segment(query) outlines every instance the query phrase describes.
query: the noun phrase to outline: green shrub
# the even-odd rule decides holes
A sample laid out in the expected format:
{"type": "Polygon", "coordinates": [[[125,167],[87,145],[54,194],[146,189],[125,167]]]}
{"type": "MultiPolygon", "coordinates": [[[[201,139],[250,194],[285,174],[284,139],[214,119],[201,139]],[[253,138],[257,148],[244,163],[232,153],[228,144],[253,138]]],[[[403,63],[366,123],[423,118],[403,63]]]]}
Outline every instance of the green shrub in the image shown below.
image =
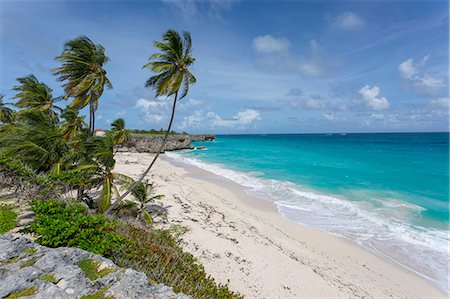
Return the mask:
{"type": "Polygon", "coordinates": [[[13,211],[14,207],[15,206],[9,205],[0,205],[0,234],[6,233],[7,232],[18,225],[17,217],[17,213],[13,211]]]}
{"type": "Polygon", "coordinates": [[[80,204],[73,204],[69,205],[53,199],[44,201],[36,200],[32,201],[31,208],[36,214],[34,221],[29,225],[25,231],[31,232],[37,236],[37,242],[43,245],[51,247],[59,247],[63,246],[76,247],[98,254],[105,256],[120,252],[120,246],[126,242],[125,238],[117,234],[112,230],[120,224],[117,222],[112,222],[104,215],[87,215],[87,208],[80,204]]]}

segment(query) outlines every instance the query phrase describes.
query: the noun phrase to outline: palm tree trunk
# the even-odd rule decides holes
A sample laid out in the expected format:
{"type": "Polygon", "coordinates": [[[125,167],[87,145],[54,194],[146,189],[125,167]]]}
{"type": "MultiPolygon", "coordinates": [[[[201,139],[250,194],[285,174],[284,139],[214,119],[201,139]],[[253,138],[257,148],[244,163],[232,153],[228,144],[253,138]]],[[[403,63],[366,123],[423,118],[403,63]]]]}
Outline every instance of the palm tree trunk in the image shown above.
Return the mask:
{"type": "Polygon", "coordinates": [[[89,105],[90,105],[90,111],[89,126],[89,130],[92,137],[94,134],[95,129],[94,126],[94,106],[92,100],[89,105]]]}
{"type": "Polygon", "coordinates": [[[106,213],[110,213],[134,188],[139,185],[148,173],[156,161],[162,151],[164,150],[166,141],[172,126],[173,121],[175,113],[176,105],[178,96],[178,92],[176,92],[175,95],[173,103],[172,112],[169,124],[161,145],[158,151],[150,164],[135,183],[123,194],[110,206],[106,212],[106,213]]]}

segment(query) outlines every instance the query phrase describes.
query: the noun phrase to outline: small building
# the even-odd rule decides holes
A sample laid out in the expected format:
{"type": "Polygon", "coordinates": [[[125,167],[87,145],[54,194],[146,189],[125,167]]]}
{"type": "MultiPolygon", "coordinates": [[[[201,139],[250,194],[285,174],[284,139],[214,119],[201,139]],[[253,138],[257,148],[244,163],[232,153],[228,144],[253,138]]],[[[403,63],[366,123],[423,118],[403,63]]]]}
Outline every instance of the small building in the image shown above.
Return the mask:
{"type": "Polygon", "coordinates": [[[101,136],[99,137],[105,136],[106,132],[104,130],[100,129],[95,129],[95,136],[101,136]]]}

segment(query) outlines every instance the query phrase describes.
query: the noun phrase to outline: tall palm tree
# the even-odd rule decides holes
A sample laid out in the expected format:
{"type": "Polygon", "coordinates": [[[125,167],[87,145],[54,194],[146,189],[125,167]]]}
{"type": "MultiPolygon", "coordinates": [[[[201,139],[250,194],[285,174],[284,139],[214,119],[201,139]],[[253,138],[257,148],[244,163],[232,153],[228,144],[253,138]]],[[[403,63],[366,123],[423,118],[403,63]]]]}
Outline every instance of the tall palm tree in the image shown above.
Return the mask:
{"type": "Polygon", "coordinates": [[[183,32],[181,37],[179,33],[174,30],[170,29],[163,36],[163,41],[155,41],[154,46],[160,50],[160,53],[153,54],[149,59],[148,63],[144,65],[144,68],[149,68],[157,74],[149,78],[146,82],[146,87],[152,87],[156,92],[156,96],[174,96],[170,121],[162,142],[158,151],[152,161],[136,182],[121,196],[109,208],[107,212],[111,212],[131,191],[139,185],[148,173],[165,147],[165,143],[172,126],[177,102],[186,96],[189,90],[190,85],[196,83],[196,77],[188,70],[195,60],[191,55],[192,44],[190,32],[183,32]],[[180,98],[178,98],[180,88],[183,88],[180,98]]]}
{"type": "Polygon", "coordinates": [[[95,128],[95,111],[97,110],[99,99],[103,93],[105,86],[111,90],[112,84],[106,76],[106,71],[102,66],[110,60],[105,54],[105,50],[103,46],[99,44],[94,44],[90,39],[85,36],[81,36],[65,43],[64,49],[61,55],[55,58],[62,62],[62,66],[54,69],[53,72],[57,76],[59,81],[65,82],[63,85],[65,92],[65,98],[73,97],[70,108],[81,109],[89,105],[90,109],[90,113],[89,128],[92,136],[95,128]]]}
{"type": "Polygon", "coordinates": [[[44,83],[39,81],[34,75],[30,75],[25,77],[19,78],[17,80],[20,84],[13,87],[13,90],[18,92],[14,98],[19,100],[15,104],[18,108],[36,109],[40,110],[45,111],[56,121],[58,117],[56,110],[60,112],[63,110],[54,103],[61,99],[52,97],[52,89],[44,83]]]}
{"type": "Polygon", "coordinates": [[[4,103],[3,101],[4,95],[0,94],[0,122],[3,123],[9,123],[13,119],[13,115],[14,111],[10,108],[5,105],[9,105],[9,103],[4,103]]]}

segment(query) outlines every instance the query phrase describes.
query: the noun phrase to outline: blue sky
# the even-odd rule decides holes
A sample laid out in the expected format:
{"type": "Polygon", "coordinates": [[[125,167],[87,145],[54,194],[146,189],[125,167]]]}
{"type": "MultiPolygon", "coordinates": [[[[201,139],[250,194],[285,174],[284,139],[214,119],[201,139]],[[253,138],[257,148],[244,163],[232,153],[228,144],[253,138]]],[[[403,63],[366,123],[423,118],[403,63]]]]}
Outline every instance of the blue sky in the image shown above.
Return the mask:
{"type": "Polygon", "coordinates": [[[62,94],[60,84],[51,73],[51,68],[59,66],[54,57],[60,54],[67,40],[83,35],[104,46],[111,60],[105,67],[114,88],[103,93],[97,114],[97,127],[108,128],[111,121],[119,117],[125,118],[128,128],[146,129],[166,127],[170,110],[170,98],[155,98],[153,91],[143,86],[150,72],[141,68],[155,51],[152,44],[169,28],[191,31],[193,41],[193,54],[197,60],[192,70],[199,82],[191,87],[189,95],[180,102],[175,119],[174,130],[195,133],[287,133],[448,131],[448,75],[449,9],[447,1],[297,1],[165,0],[161,1],[0,1],[0,92],[11,98],[15,94],[9,89],[16,84],[15,79],[32,73],[53,88],[55,97],[62,94]]]}

